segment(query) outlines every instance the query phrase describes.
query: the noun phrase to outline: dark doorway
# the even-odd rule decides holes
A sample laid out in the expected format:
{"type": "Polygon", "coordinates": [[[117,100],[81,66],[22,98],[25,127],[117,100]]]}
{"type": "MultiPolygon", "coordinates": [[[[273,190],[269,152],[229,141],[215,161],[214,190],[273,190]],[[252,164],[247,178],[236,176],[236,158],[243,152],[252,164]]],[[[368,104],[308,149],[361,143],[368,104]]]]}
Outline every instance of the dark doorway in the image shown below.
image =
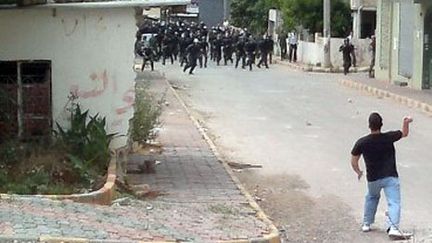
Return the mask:
{"type": "Polygon", "coordinates": [[[376,11],[363,11],[361,20],[362,18],[361,34],[361,38],[369,38],[373,35],[375,34],[376,24],[376,11]]]}
{"type": "Polygon", "coordinates": [[[432,84],[432,24],[431,26],[432,20],[432,7],[430,7],[426,14],[424,21],[424,40],[423,61],[423,77],[422,88],[425,89],[430,89],[432,84]]]}

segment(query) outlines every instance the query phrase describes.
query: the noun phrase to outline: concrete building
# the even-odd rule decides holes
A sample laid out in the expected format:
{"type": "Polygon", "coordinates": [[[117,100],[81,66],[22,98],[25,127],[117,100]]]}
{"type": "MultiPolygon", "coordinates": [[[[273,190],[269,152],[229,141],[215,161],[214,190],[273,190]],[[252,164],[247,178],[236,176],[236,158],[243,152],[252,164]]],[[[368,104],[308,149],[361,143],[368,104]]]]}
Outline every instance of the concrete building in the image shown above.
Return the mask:
{"type": "Polygon", "coordinates": [[[28,137],[40,135],[49,135],[56,122],[62,125],[67,124],[68,115],[67,108],[69,94],[76,94],[83,109],[89,109],[92,115],[98,113],[106,118],[108,132],[119,134],[112,144],[113,149],[126,145],[129,128],[129,121],[132,117],[135,94],[134,88],[136,75],[133,70],[135,37],[137,29],[135,15],[135,7],[186,4],[191,1],[181,0],[145,0],[141,1],[66,3],[56,3],[21,7],[0,5],[0,66],[0,91],[8,93],[14,102],[0,102],[0,106],[13,114],[9,120],[0,119],[0,130],[8,129],[11,133],[21,137],[28,137]]]}
{"type": "Polygon", "coordinates": [[[432,2],[428,0],[378,0],[377,23],[377,34],[376,71],[376,78],[381,79],[389,80],[394,83],[406,84],[410,87],[417,89],[430,89],[432,84],[432,18],[432,2]]]}
{"type": "Polygon", "coordinates": [[[223,24],[224,20],[228,20],[230,16],[230,6],[231,0],[200,0],[199,3],[199,20],[204,22],[205,23],[209,26],[214,26],[219,24],[223,24]]]}
{"type": "Polygon", "coordinates": [[[377,0],[351,0],[351,8],[353,19],[353,29],[352,27],[353,37],[356,38],[361,39],[370,37],[374,34],[376,26],[376,22],[377,0]]]}

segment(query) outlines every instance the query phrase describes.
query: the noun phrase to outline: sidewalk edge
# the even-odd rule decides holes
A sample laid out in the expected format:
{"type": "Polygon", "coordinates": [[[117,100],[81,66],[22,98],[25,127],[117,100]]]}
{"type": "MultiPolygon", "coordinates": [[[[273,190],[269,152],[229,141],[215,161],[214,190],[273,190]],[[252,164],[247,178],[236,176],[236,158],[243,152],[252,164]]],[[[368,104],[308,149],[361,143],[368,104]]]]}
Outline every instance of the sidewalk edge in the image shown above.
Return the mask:
{"type": "MultiPolygon", "coordinates": [[[[333,68],[325,68],[321,67],[304,65],[291,63],[279,60],[274,60],[274,63],[277,64],[287,66],[294,69],[300,70],[304,72],[326,73],[343,73],[343,68],[339,67],[333,68]]],[[[363,66],[365,67],[351,67],[349,71],[352,73],[366,72],[370,71],[368,66],[363,66]]]]}
{"type": "Polygon", "coordinates": [[[417,109],[429,115],[432,115],[432,105],[424,102],[401,95],[385,90],[381,89],[355,81],[346,79],[344,79],[339,81],[339,84],[356,90],[366,92],[374,96],[384,98],[389,98],[399,103],[408,107],[417,109]]]}
{"type": "Polygon", "coordinates": [[[165,75],[165,73],[162,73],[163,79],[187,113],[189,117],[193,122],[212,151],[218,160],[223,166],[241,192],[247,199],[251,207],[257,212],[256,217],[264,222],[269,225],[271,232],[267,235],[261,238],[257,238],[245,240],[239,240],[220,241],[218,242],[225,243],[280,243],[280,237],[278,229],[264,212],[254,200],[247,190],[243,187],[239,180],[234,174],[227,163],[222,157],[218,151],[216,146],[207,134],[204,129],[198,121],[192,114],[190,110],[185,103],[178,93],[171,85],[165,75]]]}

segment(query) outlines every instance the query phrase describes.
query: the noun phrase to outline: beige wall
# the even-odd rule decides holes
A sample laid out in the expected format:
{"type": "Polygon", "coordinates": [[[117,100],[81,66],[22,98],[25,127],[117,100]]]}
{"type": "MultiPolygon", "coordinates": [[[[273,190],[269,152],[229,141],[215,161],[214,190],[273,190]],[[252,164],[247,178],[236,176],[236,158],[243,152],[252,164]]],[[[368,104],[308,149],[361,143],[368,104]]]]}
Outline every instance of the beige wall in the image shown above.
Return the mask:
{"type": "Polygon", "coordinates": [[[426,11],[425,4],[414,4],[414,24],[412,33],[413,35],[413,70],[412,77],[404,77],[399,74],[399,48],[400,42],[399,38],[400,28],[399,22],[404,21],[400,19],[400,5],[399,1],[385,0],[380,0],[378,8],[377,31],[377,53],[376,76],[378,79],[387,80],[392,83],[399,82],[407,82],[409,87],[417,89],[422,89],[423,59],[424,18],[426,11]]]}
{"type": "MultiPolygon", "coordinates": [[[[324,53],[324,47],[322,38],[317,38],[317,42],[308,42],[300,41],[298,47],[298,61],[307,64],[315,65],[323,63],[324,53]]],[[[369,51],[370,39],[353,39],[352,42],[356,49],[355,50],[357,62],[357,66],[360,67],[369,66],[371,59],[371,51],[369,51]]],[[[343,67],[343,59],[342,54],[339,50],[339,48],[343,43],[344,39],[340,38],[331,38],[331,60],[333,67],[343,67]]]]}
{"type": "MultiPolygon", "coordinates": [[[[80,96],[80,102],[85,109],[89,109],[92,114],[98,113],[107,117],[108,131],[123,135],[127,135],[129,126],[129,119],[133,116],[134,87],[135,74],[132,69],[134,54],[134,39],[136,30],[134,12],[133,8],[99,9],[68,9],[64,8],[55,10],[44,8],[30,9],[0,10],[0,60],[26,60],[37,59],[52,60],[52,82],[53,120],[62,124],[66,123],[67,113],[65,109],[68,94],[73,91],[80,96]]],[[[117,137],[112,145],[114,149],[126,144],[127,136],[117,137]]]]}
{"type": "Polygon", "coordinates": [[[376,8],[378,4],[378,0],[351,0],[351,8],[352,10],[356,10],[361,6],[363,6],[363,8],[376,8]]]}

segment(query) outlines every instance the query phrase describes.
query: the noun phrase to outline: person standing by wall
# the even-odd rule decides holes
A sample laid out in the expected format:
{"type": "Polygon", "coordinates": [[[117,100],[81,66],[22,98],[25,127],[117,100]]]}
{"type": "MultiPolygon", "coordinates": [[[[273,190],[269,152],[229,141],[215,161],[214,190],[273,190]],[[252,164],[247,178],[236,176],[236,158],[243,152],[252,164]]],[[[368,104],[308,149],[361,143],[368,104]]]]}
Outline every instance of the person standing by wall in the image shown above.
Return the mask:
{"type": "Polygon", "coordinates": [[[362,231],[367,232],[371,231],[371,226],[375,220],[375,216],[380,197],[381,190],[384,190],[388,206],[388,227],[387,232],[389,237],[394,240],[399,239],[408,239],[412,234],[403,233],[399,228],[401,207],[400,202],[400,184],[396,167],[395,150],[394,143],[398,141],[402,138],[407,137],[409,133],[409,125],[413,120],[410,116],[403,117],[402,130],[385,132],[381,132],[382,124],[382,116],[375,112],[370,114],[369,119],[369,128],[371,133],[359,139],[355,144],[351,152],[352,156],[351,165],[356,174],[359,181],[364,173],[360,170],[359,163],[360,156],[363,155],[366,167],[368,185],[368,190],[365,199],[364,215],[363,222],[362,231]]]}
{"type": "Polygon", "coordinates": [[[297,37],[295,32],[291,32],[289,36],[289,62],[296,62],[297,60],[297,48],[298,42],[297,37]]]}
{"type": "Polygon", "coordinates": [[[375,60],[376,48],[376,39],[374,35],[371,38],[371,42],[369,48],[372,53],[371,62],[369,69],[369,76],[370,78],[374,78],[375,74],[374,73],[375,60]]]}
{"type": "Polygon", "coordinates": [[[283,30],[279,36],[278,35],[278,40],[280,48],[281,54],[281,60],[285,60],[287,55],[287,35],[283,30]]]}

